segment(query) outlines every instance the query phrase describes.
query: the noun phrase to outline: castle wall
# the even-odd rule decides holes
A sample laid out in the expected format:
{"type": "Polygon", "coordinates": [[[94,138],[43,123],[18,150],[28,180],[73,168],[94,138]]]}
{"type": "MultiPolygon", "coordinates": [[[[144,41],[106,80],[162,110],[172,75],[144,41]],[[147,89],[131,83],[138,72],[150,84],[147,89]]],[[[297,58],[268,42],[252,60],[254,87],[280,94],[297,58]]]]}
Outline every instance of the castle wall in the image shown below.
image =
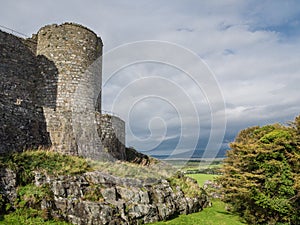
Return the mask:
{"type": "Polygon", "coordinates": [[[112,156],[118,159],[123,159],[123,161],[126,157],[125,152],[125,122],[118,117],[112,115],[106,114],[97,114],[97,119],[98,133],[100,135],[102,144],[105,150],[109,152],[112,156]]]}
{"type": "MultiPolygon", "coordinates": [[[[102,54],[102,41],[96,34],[86,28],[76,24],[67,24],[59,25],[51,25],[41,28],[37,34],[37,55],[42,55],[54,63],[58,71],[57,80],[52,81],[57,86],[56,101],[51,105],[45,105],[44,109],[53,149],[64,153],[77,155],[77,154],[90,157],[91,148],[97,148],[93,152],[101,151],[99,142],[92,132],[96,132],[89,127],[93,125],[81,121],[86,119],[86,113],[94,114],[95,110],[101,111],[101,81],[102,77],[101,72],[101,58],[99,58],[102,54]],[[86,145],[87,139],[92,139],[94,144],[88,148],[86,145]]],[[[47,85],[51,88],[51,80],[47,85]]]]}
{"type": "Polygon", "coordinates": [[[78,155],[95,159],[125,159],[125,122],[116,117],[109,115],[101,115],[101,108],[102,58],[102,41],[96,34],[81,25],[67,23],[60,25],[50,25],[42,28],[31,38],[23,39],[0,31],[0,139],[0,154],[13,151],[19,151],[30,148],[37,148],[41,146],[50,146],[54,150],[65,154],[78,155]]]}
{"type": "MultiPolygon", "coordinates": [[[[23,44],[23,40],[7,33],[0,31],[0,154],[7,153],[13,151],[21,151],[24,149],[33,148],[37,148],[41,146],[49,146],[50,144],[49,136],[46,130],[46,124],[40,99],[36,97],[43,95],[43,90],[44,80],[38,65],[42,64],[28,48],[23,44]]],[[[44,66],[51,67],[51,62],[43,60],[44,66]]]]}
{"type": "MultiPolygon", "coordinates": [[[[97,35],[88,29],[80,25],[67,23],[60,25],[49,25],[42,28],[38,31],[37,38],[37,55],[42,55],[54,62],[59,74],[57,82],[57,90],[56,109],[65,111],[72,110],[73,100],[78,101],[78,99],[73,99],[73,95],[78,87],[79,83],[89,86],[89,89],[95,89],[95,96],[93,95],[82,93],[82,101],[95,101],[100,93],[101,83],[101,66],[98,71],[93,71],[97,84],[90,83],[85,79],[84,75],[89,67],[102,55],[102,41],[97,35]]],[[[100,100],[95,107],[99,111],[101,111],[100,100]]]]}

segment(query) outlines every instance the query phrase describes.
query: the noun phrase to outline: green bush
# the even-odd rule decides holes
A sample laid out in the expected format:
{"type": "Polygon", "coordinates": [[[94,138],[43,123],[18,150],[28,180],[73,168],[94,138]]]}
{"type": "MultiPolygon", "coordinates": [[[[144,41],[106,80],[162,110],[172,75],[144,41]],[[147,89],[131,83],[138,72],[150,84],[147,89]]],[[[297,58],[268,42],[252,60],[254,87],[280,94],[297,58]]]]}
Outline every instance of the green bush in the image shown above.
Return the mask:
{"type": "Polygon", "coordinates": [[[223,175],[217,179],[223,187],[221,191],[224,196],[225,202],[231,203],[233,211],[237,212],[246,219],[249,224],[296,224],[300,219],[300,193],[299,189],[300,167],[299,123],[299,116],[293,124],[289,126],[285,126],[277,124],[260,127],[254,127],[248,128],[240,132],[236,138],[235,142],[231,143],[231,150],[227,152],[227,157],[224,161],[222,171],[223,175]]]}

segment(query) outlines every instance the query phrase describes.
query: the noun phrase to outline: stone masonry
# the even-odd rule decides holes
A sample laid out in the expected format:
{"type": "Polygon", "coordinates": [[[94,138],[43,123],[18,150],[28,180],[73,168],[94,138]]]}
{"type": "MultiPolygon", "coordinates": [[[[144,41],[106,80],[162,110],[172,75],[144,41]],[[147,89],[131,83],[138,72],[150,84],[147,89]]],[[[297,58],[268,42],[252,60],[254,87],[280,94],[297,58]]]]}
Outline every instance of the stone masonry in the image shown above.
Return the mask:
{"type": "Polygon", "coordinates": [[[27,148],[37,148],[40,146],[50,146],[50,138],[46,128],[46,123],[42,105],[39,96],[43,96],[42,90],[44,90],[44,80],[42,68],[48,67],[47,75],[56,74],[55,68],[52,62],[48,61],[42,56],[37,57],[23,44],[22,40],[12,35],[0,31],[0,154],[15,151],[20,151],[27,148]]]}
{"type": "Polygon", "coordinates": [[[118,117],[113,115],[105,114],[97,114],[96,119],[97,117],[97,121],[98,133],[101,139],[101,142],[104,148],[108,150],[110,154],[116,158],[122,158],[122,159],[126,158],[125,153],[125,131],[124,133],[125,127],[125,122],[118,117]]]}
{"type": "Polygon", "coordinates": [[[92,31],[80,25],[72,23],[67,23],[60,25],[49,25],[42,28],[29,39],[23,39],[7,33],[0,31],[0,111],[0,130],[0,153],[5,153],[43,146],[50,146],[54,150],[62,153],[100,159],[125,159],[125,124],[121,119],[110,115],[101,115],[102,55],[102,40],[92,31]]]}

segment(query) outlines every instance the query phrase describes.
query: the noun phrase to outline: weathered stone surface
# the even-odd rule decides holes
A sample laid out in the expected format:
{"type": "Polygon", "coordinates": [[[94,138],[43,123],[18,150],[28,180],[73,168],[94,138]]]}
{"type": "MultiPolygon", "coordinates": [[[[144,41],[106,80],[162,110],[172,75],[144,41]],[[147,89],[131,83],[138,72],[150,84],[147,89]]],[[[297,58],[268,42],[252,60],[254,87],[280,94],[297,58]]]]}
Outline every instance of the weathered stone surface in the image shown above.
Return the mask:
{"type": "Polygon", "coordinates": [[[48,146],[50,142],[49,136],[46,130],[46,122],[43,112],[42,103],[40,97],[42,94],[45,81],[41,73],[44,72],[38,67],[43,65],[51,68],[53,63],[46,60],[40,60],[23,44],[22,40],[14,36],[0,31],[0,154],[12,151],[20,151],[26,148],[36,148],[40,146],[48,146]]]}
{"type": "Polygon", "coordinates": [[[126,161],[142,165],[149,165],[150,163],[150,158],[148,156],[136,151],[136,150],[130,147],[125,149],[125,154],[126,158],[125,159],[126,161]]]}
{"type": "MultiPolygon", "coordinates": [[[[179,214],[185,214],[199,211],[203,209],[208,202],[206,194],[193,198],[189,198],[185,196],[178,186],[173,190],[168,181],[164,180],[152,185],[144,184],[142,180],[115,177],[98,171],[96,171],[74,176],[60,176],[56,177],[44,174],[40,172],[35,172],[35,185],[49,184],[54,194],[53,210],[52,212],[54,217],[58,211],[62,218],[74,224],[91,224],[95,225],[106,224],[139,224],[168,219],[179,214]],[[96,185],[102,190],[98,201],[93,201],[87,200],[85,196],[90,193],[90,188],[96,185]]],[[[94,195],[100,195],[96,191],[94,195]]]]}
{"type": "Polygon", "coordinates": [[[102,58],[102,40],[94,32],[80,25],[72,23],[65,23],[60,25],[49,25],[42,28],[32,38],[24,39],[0,31],[0,154],[27,149],[52,146],[53,150],[66,154],[77,155],[102,160],[126,159],[125,154],[125,122],[115,116],[101,115],[102,58]]]}
{"type": "Polygon", "coordinates": [[[221,187],[221,185],[216,183],[216,182],[210,180],[206,180],[208,181],[205,181],[203,187],[207,193],[209,197],[210,197],[214,199],[220,199],[222,196],[220,191],[221,187]]]}
{"type": "Polygon", "coordinates": [[[96,119],[97,123],[99,136],[100,136],[103,147],[112,155],[117,159],[121,159],[122,160],[126,159],[125,144],[125,122],[119,118],[115,116],[107,114],[103,114],[97,113],[96,115],[96,119]]]}
{"type": "Polygon", "coordinates": [[[17,186],[16,175],[12,170],[6,168],[0,167],[0,193],[4,198],[5,201],[10,202],[14,202],[17,196],[16,190],[17,186]]]}
{"type": "Polygon", "coordinates": [[[101,110],[100,98],[101,80],[101,62],[98,63],[99,67],[90,66],[102,55],[102,41],[94,32],[80,25],[67,23],[60,25],[49,25],[40,29],[37,34],[37,43],[36,54],[45,56],[48,60],[53,62],[58,72],[56,80],[49,80],[48,85],[50,86],[54,83],[57,87],[57,91],[55,97],[54,107],[45,107],[45,116],[47,120],[47,128],[50,134],[52,148],[63,153],[95,158],[98,154],[93,154],[92,148],[96,149],[97,151],[101,152],[101,143],[95,139],[96,129],[91,129],[91,122],[89,127],[87,122],[82,120],[86,120],[92,113],[95,121],[95,110],[101,110]],[[95,145],[92,147],[87,145],[87,139],[95,145]]]}
{"type": "MultiPolygon", "coordinates": [[[[34,171],[34,184],[37,186],[49,186],[54,199],[45,199],[41,201],[40,208],[46,211],[50,216],[68,221],[74,224],[78,224],[82,225],[89,224],[93,225],[108,224],[140,224],[164,220],[175,216],[179,214],[186,214],[199,211],[208,205],[208,200],[206,194],[192,198],[186,197],[179,187],[172,188],[167,180],[161,180],[158,182],[150,185],[145,183],[141,180],[117,177],[97,171],[85,173],[81,175],[72,176],[68,175],[64,176],[60,176],[48,175],[43,172],[34,171]]],[[[16,191],[17,186],[16,175],[13,171],[5,168],[0,168],[0,194],[5,197],[6,202],[14,202],[17,196],[16,191]]]]}

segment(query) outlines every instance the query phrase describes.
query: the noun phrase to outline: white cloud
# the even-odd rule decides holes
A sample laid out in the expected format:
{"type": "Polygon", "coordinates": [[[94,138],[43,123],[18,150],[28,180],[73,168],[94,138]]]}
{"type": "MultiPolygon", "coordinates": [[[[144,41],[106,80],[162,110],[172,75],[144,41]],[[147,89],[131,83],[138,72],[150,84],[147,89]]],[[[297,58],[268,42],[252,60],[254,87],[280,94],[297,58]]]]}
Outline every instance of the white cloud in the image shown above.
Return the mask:
{"type": "MultiPolygon", "coordinates": [[[[246,1],[233,0],[227,1],[200,1],[194,0],[186,1],[172,0],[162,1],[158,0],[150,1],[98,1],[94,0],[86,1],[44,1],[30,0],[25,2],[13,0],[2,3],[0,11],[1,24],[12,28],[28,35],[36,31],[45,24],[72,21],[85,24],[101,36],[104,42],[105,53],[119,45],[129,42],[150,39],[172,42],[183,46],[193,51],[204,59],[216,76],[226,101],[228,122],[227,136],[232,137],[238,130],[251,125],[290,120],[300,112],[300,97],[299,93],[300,69],[300,42],[298,29],[300,18],[299,13],[300,5],[299,1],[262,1],[258,0],[246,1]]],[[[176,69],[156,64],[145,63],[138,65],[134,65],[122,70],[103,88],[103,102],[104,108],[110,109],[119,92],[123,89],[123,100],[118,102],[120,113],[125,115],[129,104],[133,104],[134,100],[152,91],[156,96],[163,96],[170,100],[181,109],[181,115],[169,104],[161,99],[148,99],[135,105],[132,121],[127,121],[129,125],[132,124],[139,137],[147,137],[152,133],[151,137],[145,145],[152,146],[151,141],[156,144],[164,138],[170,140],[175,140],[180,134],[180,119],[184,119],[185,124],[189,129],[188,133],[192,136],[200,127],[194,122],[199,119],[201,131],[206,138],[209,134],[211,113],[209,109],[210,105],[203,92],[182,72],[176,69]],[[149,78],[159,76],[161,82],[142,82],[142,79],[149,78]],[[189,102],[196,104],[197,118],[195,118],[189,102]],[[166,81],[173,81],[173,86],[166,81]]],[[[137,142],[134,135],[128,135],[128,144],[133,145],[137,142]]],[[[174,57],[181,57],[174,53],[174,57]]]]}

